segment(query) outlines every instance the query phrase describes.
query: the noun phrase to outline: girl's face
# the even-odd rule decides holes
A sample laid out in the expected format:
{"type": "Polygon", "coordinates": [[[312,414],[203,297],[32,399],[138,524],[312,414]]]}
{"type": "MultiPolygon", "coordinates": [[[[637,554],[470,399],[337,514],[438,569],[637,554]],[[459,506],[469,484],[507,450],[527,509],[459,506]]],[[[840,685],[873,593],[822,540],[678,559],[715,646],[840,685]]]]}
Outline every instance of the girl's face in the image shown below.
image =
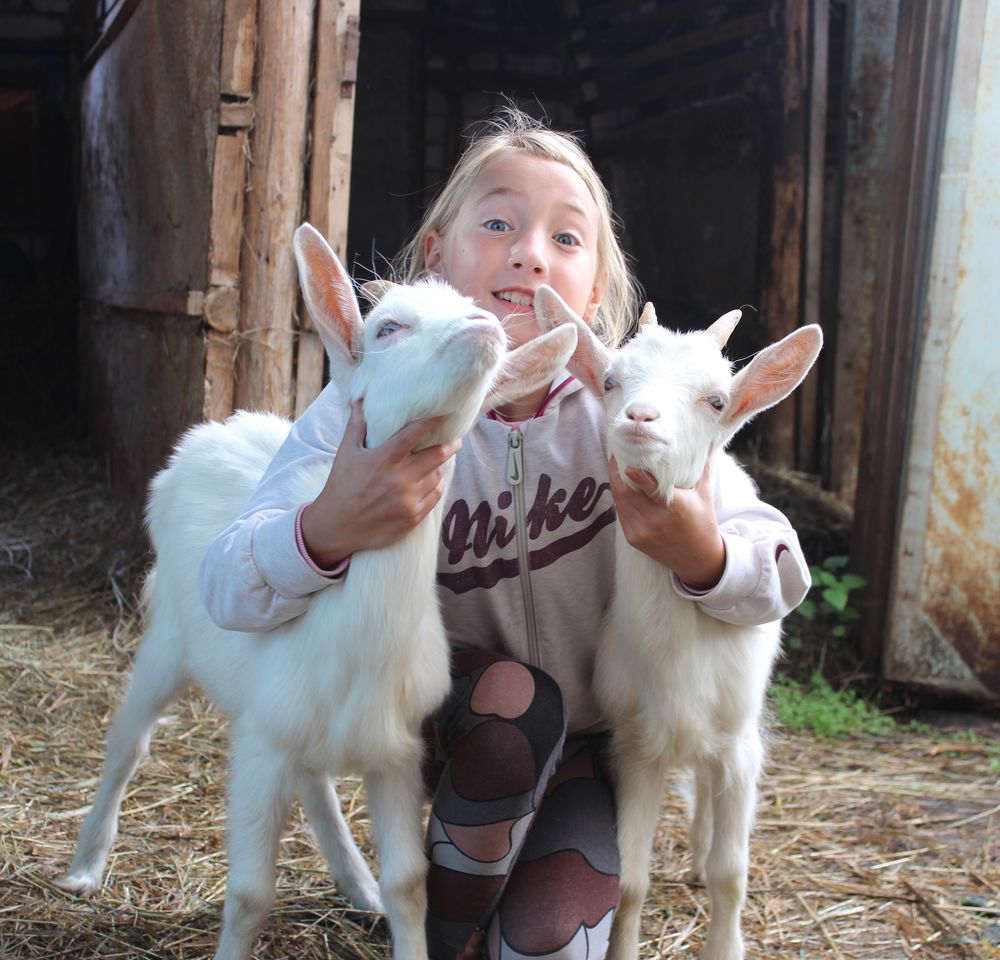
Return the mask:
{"type": "Polygon", "coordinates": [[[534,338],[540,333],[533,309],[534,293],[542,283],[553,287],[574,311],[590,323],[600,303],[603,284],[598,275],[598,209],[582,178],[566,164],[514,151],[493,158],[476,177],[454,220],[443,233],[430,232],[425,245],[426,266],[481,306],[498,316],[514,348],[534,338]]]}

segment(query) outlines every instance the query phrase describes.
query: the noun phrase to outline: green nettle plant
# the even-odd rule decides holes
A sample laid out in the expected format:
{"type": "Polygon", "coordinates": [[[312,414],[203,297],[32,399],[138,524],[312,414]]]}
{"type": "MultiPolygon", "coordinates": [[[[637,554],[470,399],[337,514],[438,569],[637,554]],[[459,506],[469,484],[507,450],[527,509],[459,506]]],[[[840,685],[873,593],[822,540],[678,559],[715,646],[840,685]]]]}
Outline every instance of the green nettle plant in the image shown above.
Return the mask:
{"type": "Polygon", "coordinates": [[[847,556],[831,556],[824,559],[821,564],[810,566],[813,586],[809,595],[794,612],[810,622],[829,624],[831,636],[841,639],[848,637],[860,615],[857,608],[850,604],[851,592],[868,585],[865,578],[845,570],[848,560],[847,556]],[[818,591],[818,598],[813,597],[818,591]]]}

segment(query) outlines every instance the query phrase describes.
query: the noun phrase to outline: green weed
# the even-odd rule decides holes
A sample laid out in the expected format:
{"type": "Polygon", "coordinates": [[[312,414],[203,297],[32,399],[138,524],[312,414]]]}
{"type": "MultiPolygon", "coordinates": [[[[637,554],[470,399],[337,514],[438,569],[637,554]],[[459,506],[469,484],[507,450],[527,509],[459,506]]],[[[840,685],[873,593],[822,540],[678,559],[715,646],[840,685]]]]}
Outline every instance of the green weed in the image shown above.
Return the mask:
{"type": "Polygon", "coordinates": [[[825,737],[838,738],[861,734],[886,735],[896,731],[896,722],[862,699],[852,689],[834,690],[821,674],[814,673],[808,686],[784,675],[776,676],[770,688],[770,700],[774,713],[781,724],[795,731],[812,732],[825,737]]]}

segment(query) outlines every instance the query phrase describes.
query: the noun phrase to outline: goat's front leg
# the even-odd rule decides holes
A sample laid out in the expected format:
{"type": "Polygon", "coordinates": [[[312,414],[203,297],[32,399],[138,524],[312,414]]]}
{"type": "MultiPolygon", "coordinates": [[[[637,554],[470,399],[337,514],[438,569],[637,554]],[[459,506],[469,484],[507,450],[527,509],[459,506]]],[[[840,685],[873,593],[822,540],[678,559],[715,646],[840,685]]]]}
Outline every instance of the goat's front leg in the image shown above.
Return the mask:
{"type": "Polygon", "coordinates": [[[636,734],[623,724],[614,737],[612,748],[614,764],[618,845],[621,859],[620,900],[612,931],[608,955],[609,960],[637,960],[640,935],[641,914],[648,888],[650,856],[659,816],[664,771],[660,762],[644,759],[634,745],[636,734]]]}
{"type": "Polygon", "coordinates": [[[99,888],[109,852],[118,832],[119,812],[127,786],[148,750],[153,728],[162,712],[182,692],[185,682],[170,636],[148,635],[138,655],[127,696],[116,714],[107,736],[104,769],[92,807],[81,829],[75,854],[66,876],[55,881],[56,886],[82,896],[93,895],[99,888]]]}
{"type": "Polygon", "coordinates": [[[275,869],[281,832],[286,822],[292,796],[293,771],[287,757],[266,745],[261,739],[248,735],[234,735],[229,788],[229,872],[221,936],[214,960],[248,960],[258,933],[272,907],[275,895],[275,869]]]}
{"type": "Polygon", "coordinates": [[[755,730],[752,736],[745,737],[711,763],[713,823],[713,837],[706,865],[706,883],[710,900],[710,926],[701,956],[703,960],[744,960],[744,950],[740,918],[746,895],[749,858],[749,838],[756,800],[756,787],[760,766],[761,745],[755,730]]]}
{"type": "Polygon", "coordinates": [[[298,789],[306,814],[314,830],[319,847],[327,860],[333,877],[341,893],[360,909],[381,913],[383,909],[376,881],[356,845],[341,811],[333,780],[324,774],[304,772],[299,777],[298,789]]]}
{"type": "Polygon", "coordinates": [[[427,903],[426,889],[427,859],[424,851],[422,818],[423,790],[419,746],[415,748],[388,769],[365,775],[372,825],[380,855],[380,886],[386,914],[393,937],[393,955],[396,960],[427,960],[425,924],[427,903]]]}

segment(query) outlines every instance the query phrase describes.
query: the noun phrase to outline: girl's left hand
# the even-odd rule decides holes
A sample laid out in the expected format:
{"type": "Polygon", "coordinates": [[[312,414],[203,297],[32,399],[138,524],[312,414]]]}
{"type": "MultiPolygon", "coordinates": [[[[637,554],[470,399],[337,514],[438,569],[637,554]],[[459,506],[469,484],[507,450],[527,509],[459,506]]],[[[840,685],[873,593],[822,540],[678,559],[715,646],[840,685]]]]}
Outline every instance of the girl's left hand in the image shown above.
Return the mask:
{"type": "Polygon", "coordinates": [[[718,583],[725,569],[726,555],[725,545],[718,527],[708,464],[694,489],[675,489],[672,503],[668,506],[657,494],[655,481],[648,473],[630,468],[626,472],[629,478],[639,489],[633,490],[622,479],[617,461],[612,456],[609,466],[611,490],[622,531],[628,543],[642,552],[673,570],[684,584],[696,590],[708,590],[718,583]]]}

